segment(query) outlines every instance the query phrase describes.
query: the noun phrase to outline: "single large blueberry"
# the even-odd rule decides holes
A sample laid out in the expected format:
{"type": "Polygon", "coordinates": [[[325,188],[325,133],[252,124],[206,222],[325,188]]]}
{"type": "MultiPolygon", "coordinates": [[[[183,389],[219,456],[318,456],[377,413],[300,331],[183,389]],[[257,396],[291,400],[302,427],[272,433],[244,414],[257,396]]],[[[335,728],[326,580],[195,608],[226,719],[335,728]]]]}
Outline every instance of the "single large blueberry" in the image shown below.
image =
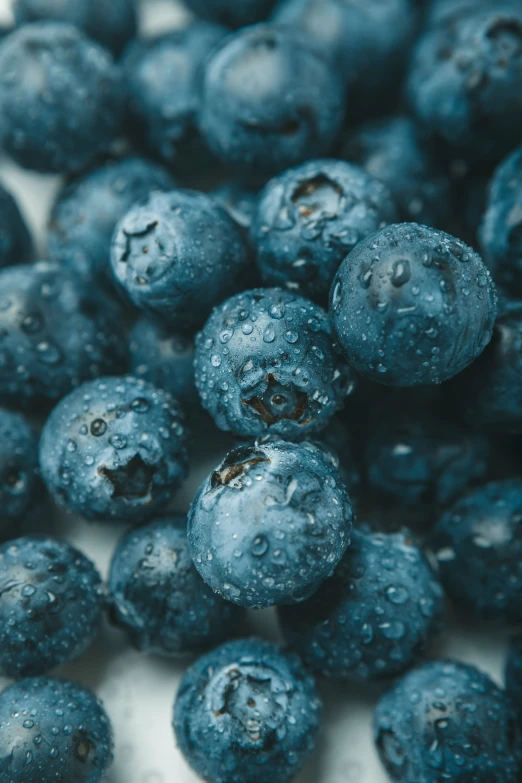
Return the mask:
{"type": "Polygon", "coordinates": [[[364,458],[366,475],[370,491],[378,493],[387,504],[415,509],[427,517],[456,498],[468,486],[484,477],[489,466],[490,456],[489,443],[485,436],[469,428],[457,419],[452,419],[445,412],[428,409],[421,405],[404,408],[408,401],[392,397],[383,403],[367,433],[364,458]]]}
{"type": "Polygon", "coordinates": [[[1,138],[4,150],[21,166],[42,172],[57,173],[78,170],[92,163],[96,157],[106,151],[119,131],[123,104],[119,73],[113,64],[110,54],[71,25],[58,22],[37,22],[20,27],[0,42],[0,96],[1,138]]]}
{"type": "Polygon", "coordinates": [[[520,623],[522,615],[522,479],[507,479],[502,481],[489,483],[470,492],[453,505],[439,520],[430,539],[430,544],[443,586],[456,605],[464,610],[467,614],[494,624],[520,623]]]}
{"type": "Polygon", "coordinates": [[[194,408],[199,401],[194,381],[194,343],[190,337],[165,331],[162,327],[142,316],[136,323],[130,334],[129,348],[132,374],[145,380],[171,394],[187,409],[194,408]]]}
{"type": "Polygon", "coordinates": [[[311,433],[324,428],[354,388],[354,380],[333,339],[327,316],[323,309],[300,296],[278,289],[256,289],[234,296],[216,308],[197,337],[195,365],[196,383],[203,406],[213,417],[218,427],[238,435],[255,437],[269,433],[292,439],[306,437],[311,433]]]}
{"type": "Polygon", "coordinates": [[[188,519],[188,541],[194,564],[203,578],[218,594],[240,605],[260,608],[284,602],[301,601],[310,596],[327,576],[331,575],[350,542],[352,507],[348,492],[331,456],[321,447],[311,443],[292,444],[282,440],[235,448],[203,483],[192,505],[188,519]]]}
{"type": "Polygon", "coordinates": [[[411,66],[408,85],[409,100],[415,114],[431,136],[440,141],[451,151],[475,165],[499,161],[520,142],[520,128],[522,124],[522,6],[518,3],[485,4],[478,3],[466,13],[457,14],[446,22],[428,28],[417,44],[411,66]]]}
{"type": "Polygon", "coordinates": [[[102,603],[104,598],[101,579],[93,563],[78,550],[66,543],[52,538],[28,536],[6,542],[0,548],[0,583],[2,587],[0,598],[0,672],[5,676],[17,678],[42,674],[60,664],[77,658],[91,645],[99,629],[102,616],[102,603]]]}
{"type": "Polygon", "coordinates": [[[178,169],[204,168],[210,164],[211,158],[199,134],[196,121],[200,106],[198,91],[198,79],[203,62],[214,46],[227,34],[227,30],[215,24],[204,22],[196,22],[182,29],[173,31],[153,39],[138,39],[128,48],[122,65],[123,69],[130,131],[151,155],[178,169]]]}
{"type": "Polygon", "coordinates": [[[240,279],[247,266],[247,252],[240,230],[226,212],[211,197],[195,191],[177,190],[166,193],[154,193],[145,201],[133,207],[119,222],[114,233],[111,250],[111,264],[115,278],[131,301],[138,307],[170,328],[188,331],[202,324],[212,308],[240,287],[240,279]]]}
{"type": "Polygon", "coordinates": [[[123,536],[111,561],[109,581],[112,620],[126,632],[132,644],[142,651],[150,651],[172,656],[199,652],[211,647],[240,632],[243,618],[241,609],[216,595],[203,581],[194,567],[189,552],[186,529],[186,518],[181,515],[173,515],[155,521],[123,536]]]}
{"type": "Polygon", "coordinates": [[[360,240],[397,219],[397,212],[390,194],[385,186],[358,167],[340,160],[310,161],[287,171],[270,181],[261,193],[250,231],[250,239],[256,253],[258,267],[264,284],[286,287],[292,291],[321,300],[326,299],[334,276],[344,257],[360,240]]]}
{"type": "Polygon", "coordinates": [[[156,190],[169,191],[175,186],[173,179],[163,168],[142,158],[132,157],[117,161],[109,161],[73,179],[60,191],[52,209],[47,236],[47,247],[50,258],[61,262],[86,278],[93,278],[100,282],[112,277],[110,267],[110,248],[113,231],[117,223],[132,206],[156,190]]]}
{"type": "Polygon", "coordinates": [[[22,415],[0,408],[0,530],[4,533],[9,533],[12,523],[22,519],[37,497],[40,482],[38,476],[38,439],[32,428],[22,415]]]}
{"type": "Polygon", "coordinates": [[[11,783],[48,783],[56,781],[66,781],[70,783],[100,783],[105,779],[113,758],[113,741],[110,721],[102,705],[91,691],[76,683],[45,677],[22,680],[6,689],[0,694],[0,778],[11,783]]]}
{"type": "Polygon", "coordinates": [[[40,444],[40,465],[43,478],[56,501],[69,510],[91,520],[110,520],[139,521],[150,517],[166,506],[187,474],[186,433],[179,405],[170,395],[139,379],[131,377],[106,377],[84,384],[63,399],[52,412],[43,429],[40,444]]]}
{"type": "Polygon", "coordinates": [[[11,194],[0,184],[0,267],[31,262],[33,257],[33,244],[31,236],[17,203],[11,194]]]}
{"type": "Polygon", "coordinates": [[[68,22],[83,30],[85,34],[100,42],[104,46],[116,55],[120,53],[129,41],[137,34],[137,12],[135,0],[67,0],[14,0],[13,9],[15,20],[19,25],[42,20],[50,20],[68,22]]]}
{"type": "Polygon", "coordinates": [[[178,744],[187,761],[204,780],[222,783],[243,783],[248,780],[258,783],[289,783],[308,760],[314,748],[320,719],[321,705],[312,676],[305,670],[297,657],[287,655],[271,644],[257,639],[229,642],[203,657],[186,672],[179,689],[174,709],[174,728],[178,744]]]}
{"type": "Polygon", "coordinates": [[[445,229],[454,220],[454,213],[449,179],[441,169],[439,162],[416,122],[410,117],[398,115],[368,122],[349,134],[342,144],[342,157],[361,166],[373,177],[383,182],[389,190],[400,210],[403,219],[445,229]]]}
{"type": "Polygon", "coordinates": [[[515,712],[505,694],[489,677],[469,664],[440,660],[430,662],[410,672],[379,700],[374,717],[375,740],[380,757],[392,780],[398,783],[440,783],[445,779],[454,783],[516,783],[520,778],[520,732],[517,726],[515,712]]]}
{"type": "Polygon", "coordinates": [[[283,635],[309,668],[324,676],[358,682],[374,681],[399,674],[421,658],[441,625],[444,604],[442,589],[425,558],[408,533],[386,534],[374,533],[364,527],[354,530],[351,544],[332,577],[325,580],[317,592],[308,600],[295,606],[280,606],[278,612],[283,635]]]}
{"type": "Polygon", "coordinates": [[[489,186],[486,209],[480,229],[480,242],[484,256],[494,276],[506,289],[510,295],[522,295],[522,147],[518,147],[512,154],[508,156],[496,170],[489,186]]]}
{"type": "Polygon", "coordinates": [[[326,54],[316,48],[308,37],[294,30],[266,24],[247,27],[226,38],[207,59],[201,80],[201,98],[200,129],[211,150],[226,163],[242,166],[242,171],[256,169],[264,174],[283,169],[327,152],[341,125],[344,113],[343,82],[326,54]]]}
{"type": "Polygon", "coordinates": [[[441,383],[459,373],[479,356],[491,339],[496,312],[496,294],[490,275],[479,256],[463,242],[446,233],[416,224],[398,224],[385,229],[360,242],[344,261],[335,277],[330,296],[330,312],[334,329],[348,361],[360,372],[373,380],[387,385],[406,386],[441,383]]]}
{"type": "Polygon", "coordinates": [[[401,87],[402,76],[415,35],[418,19],[410,0],[310,0],[282,0],[276,7],[272,18],[275,23],[299,30],[308,35],[314,43],[331,58],[335,68],[349,85],[349,104],[352,118],[364,118],[365,114],[376,112],[381,113],[395,102],[401,87]]]}
{"type": "Polygon", "coordinates": [[[110,372],[118,373],[125,367],[126,351],[118,309],[91,284],[81,280],[57,263],[40,262],[36,264],[7,267],[0,271],[0,398],[16,406],[28,405],[40,401],[56,401],[85,380],[110,372]]]}

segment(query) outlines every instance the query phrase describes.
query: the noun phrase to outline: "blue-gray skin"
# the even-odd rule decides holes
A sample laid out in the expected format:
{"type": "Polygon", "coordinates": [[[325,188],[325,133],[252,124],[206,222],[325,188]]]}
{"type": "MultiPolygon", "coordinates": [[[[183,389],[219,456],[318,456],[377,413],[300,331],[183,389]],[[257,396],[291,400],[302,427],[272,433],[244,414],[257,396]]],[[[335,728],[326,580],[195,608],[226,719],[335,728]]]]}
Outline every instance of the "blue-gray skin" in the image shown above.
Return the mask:
{"type": "Polygon", "coordinates": [[[444,606],[443,592],[422,552],[413,542],[409,533],[384,534],[372,532],[364,527],[353,531],[351,544],[332,577],[326,580],[310,599],[296,606],[282,606],[278,609],[280,626],[284,636],[306,665],[319,675],[360,683],[373,682],[399,675],[423,657],[442,625],[444,606]]]}
{"type": "Polygon", "coordinates": [[[509,155],[496,170],[489,187],[486,209],[479,231],[479,238],[484,257],[495,278],[511,296],[522,296],[522,145],[509,155]]]}
{"type": "Polygon", "coordinates": [[[255,251],[259,272],[265,285],[283,287],[321,302],[326,300],[337,269],[348,253],[360,240],[389,224],[396,222],[398,215],[395,205],[387,188],[360,168],[340,160],[324,159],[307,162],[289,170],[269,181],[259,196],[258,204],[250,230],[250,241],[255,251]]]}
{"type": "Polygon", "coordinates": [[[105,780],[113,758],[113,741],[111,723],[102,705],[91,691],[74,682],[44,677],[22,680],[6,689],[0,694],[0,779],[9,783],[52,783],[60,781],[68,783],[100,783],[105,780]]]}
{"type": "Polygon", "coordinates": [[[332,456],[320,446],[309,442],[293,444],[282,440],[234,448],[202,484],[188,514],[188,542],[194,564],[205,582],[221,596],[241,606],[259,608],[305,600],[316,590],[324,579],[331,576],[349,544],[353,512],[350,497],[332,456]]]}
{"type": "Polygon", "coordinates": [[[391,226],[361,241],[343,262],[335,278],[330,295],[330,314],[335,334],[349,363],[362,374],[374,381],[391,386],[410,386],[438,384],[455,376],[479,356],[491,339],[497,306],[496,292],[490,275],[478,254],[460,240],[446,233],[416,224],[405,223],[391,226]]]}
{"type": "Polygon", "coordinates": [[[408,410],[394,408],[393,402],[385,401],[375,424],[367,433],[364,458],[367,482],[371,492],[380,495],[386,504],[418,510],[426,516],[431,515],[439,508],[448,504],[472,484],[485,477],[490,461],[490,447],[486,437],[463,424],[457,419],[450,419],[446,413],[435,413],[422,407],[408,410]]]}
{"type": "Polygon", "coordinates": [[[0,267],[8,266],[21,263],[27,263],[33,260],[33,244],[31,236],[17,203],[11,194],[0,184],[0,267]]]}
{"type": "Polygon", "coordinates": [[[19,414],[0,408],[0,529],[4,534],[10,532],[12,524],[23,518],[38,496],[40,483],[38,476],[38,439],[34,431],[24,417],[19,414]]]}
{"type": "Polygon", "coordinates": [[[325,428],[332,417],[342,406],[355,385],[354,376],[343,359],[332,336],[327,314],[317,305],[299,296],[280,289],[256,289],[234,296],[215,309],[196,339],[195,377],[202,404],[212,417],[219,428],[243,437],[256,437],[273,433],[288,439],[300,439],[325,428]]]}
{"type": "Polygon", "coordinates": [[[522,617],[522,480],[514,478],[487,484],[474,489],[455,503],[438,521],[429,539],[429,545],[438,569],[440,579],[449,597],[467,615],[494,625],[520,624],[522,617]]]}
{"type": "Polygon", "coordinates": [[[485,165],[498,162],[519,143],[522,124],[522,7],[519,3],[498,6],[496,2],[489,8],[472,9],[469,14],[458,15],[450,22],[429,27],[416,46],[408,78],[407,93],[412,110],[429,134],[436,140],[440,141],[454,154],[476,165],[485,165]]]}
{"type": "Polygon", "coordinates": [[[307,36],[294,30],[266,24],[242,29],[226,38],[207,59],[202,75],[200,89],[201,109],[199,119],[200,129],[210,149],[225,163],[241,167],[242,173],[259,171],[265,176],[306,160],[327,153],[341,126],[344,114],[344,83],[326,54],[316,48],[307,36]]]}
{"type": "Polygon", "coordinates": [[[233,0],[184,0],[186,6],[198,16],[218,22],[231,28],[239,28],[262,21],[268,16],[276,0],[233,0]]]}
{"type": "Polygon", "coordinates": [[[117,55],[123,50],[126,45],[137,34],[137,17],[135,0],[66,0],[14,0],[13,9],[15,20],[18,25],[44,20],[50,20],[67,22],[79,28],[88,36],[92,38],[117,55]]]}
{"type": "Polygon", "coordinates": [[[432,27],[441,23],[446,24],[451,23],[458,18],[467,16],[469,18],[473,15],[489,6],[493,10],[499,10],[499,8],[513,8],[518,2],[518,0],[432,0],[428,7],[426,21],[426,27],[432,27]]]}
{"type": "Polygon", "coordinates": [[[192,338],[179,334],[172,334],[143,316],[137,321],[130,334],[129,350],[130,354],[130,371],[134,376],[142,378],[175,397],[187,410],[199,407],[199,398],[195,387],[194,370],[194,344],[192,338]]]}
{"type": "Polygon", "coordinates": [[[58,22],[36,22],[17,29],[0,42],[0,95],[1,141],[4,149],[20,166],[45,173],[61,173],[79,170],[91,164],[96,157],[107,151],[120,129],[123,101],[119,74],[108,52],[71,25],[58,22]]]}
{"type": "Polygon", "coordinates": [[[416,33],[418,20],[410,0],[349,0],[283,0],[276,7],[272,19],[277,24],[300,30],[304,33],[332,59],[335,70],[339,72],[349,88],[350,117],[362,119],[367,113],[376,111],[380,114],[398,96],[405,64],[416,33]]]}
{"type": "Polygon", "coordinates": [[[124,536],[117,547],[111,562],[109,581],[111,620],[125,632],[133,645],[141,651],[177,657],[181,655],[199,653],[220,643],[240,632],[244,618],[240,608],[216,595],[203,581],[194,567],[189,552],[186,529],[186,518],[182,515],[173,515],[159,519],[124,536]]]}
{"type": "Polygon", "coordinates": [[[478,360],[469,368],[455,379],[453,386],[455,397],[463,414],[471,425],[484,429],[493,435],[522,433],[522,301],[516,300],[510,302],[502,303],[500,312],[495,324],[492,340],[478,360]]]}
{"type": "Polygon", "coordinates": [[[97,635],[101,621],[104,596],[101,579],[93,563],[79,551],[67,543],[54,538],[27,536],[6,542],[0,548],[0,582],[2,589],[0,600],[0,671],[3,676],[18,678],[43,674],[60,664],[73,660],[86,651],[97,635]]]}
{"type": "Polygon", "coordinates": [[[505,687],[507,695],[512,701],[519,718],[519,722],[522,726],[522,635],[518,635],[510,640],[505,668],[505,687]]]}
{"type": "Polygon", "coordinates": [[[57,263],[40,262],[35,264],[6,267],[0,271],[0,399],[18,407],[57,401],[82,382],[103,374],[120,372],[125,368],[127,350],[123,335],[120,315],[116,307],[91,284],[81,280],[57,263]]]}
{"type": "Polygon", "coordinates": [[[173,31],[156,38],[136,40],[127,50],[122,64],[126,94],[129,130],[151,155],[178,170],[204,169],[212,164],[212,158],[200,136],[196,120],[200,105],[198,91],[198,77],[205,58],[214,47],[228,32],[224,27],[207,22],[196,22],[182,29],[173,31]]]}
{"type": "Polygon", "coordinates": [[[253,220],[257,205],[259,194],[258,190],[247,186],[236,180],[232,180],[224,183],[213,190],[211,194],[216,200],[222,208],[224,208],[237,225],[245,231],[249,230],[253,220]]]}
{"type": "Polygon", "coordinates": [[[83,385],[61,400],[49,417],[43,429],[40,442],[40,466],[43,479],[58,504],[91,521],[118,520],[135,523],[146,520],[168,505],[176,490],[186,477],[188,465],[184,419],[178,404],[171,396],[140,379],[128,376],[99,378],[83,385]]]}
{"type": "Polygon", "coordinates": [[[176,190],[168,193],[152,193],[147,200],[131,208],[116,226],[111,247],[111,265],[115,279],[130,300],[139,308],[169,329],[189,332],[203,323],[213,307],[238,289],[248,264],[247,249],[239,228],[215,200],[205,194],[189,190],[176,190]]]}
{"type": "Polygon", "coordinates": [[[380,758],[392,780],[398,783],[440,783],[447,780],[454,783],[518,783],[521,773],[520,750],[521,735],[516,723],[515,712],[504,692],[485,674],[468,664],[446,660],[435,660],[413,670],[392,687],[378,702],[374,717],[375,740],[380,758]]]}
{"type": "Polygon", "coordinates": [[[228,643],[205,655],[189,668],[181,682],[175,702],[173,724],[178,746],[192,768],[206,783],[289,783],[307,763],[314,749],[321,716],[321,704],[312,675],[306,672],[297,656],[286,654],[270,643],[255,638],[228,643]]]}
{"type": "Polygon", "coordinates": [[[134,204],[142,200],[155,190],[169,191],[176,185],[168,172],[158,165],[138,157],[132,157],[117,161],[109,161],[72,180],[60,191],[52,209],[47,236],[47,246],[49,257],[62,263],[84,277],[103,283],[112,278],[110,266],[110,248],[113,231],[117,223],[134,204]]]}
{"type": "Polygon", "coordinates": [[[397,115],[368,122],[349,134],[342,144],[342,157],[361,166],[373,177],[381,181],[386,185],[399,208],[404,220],[413,221],[440,228],[447,228],[454,218],[450,183],[414,120],[407,116],[397,115]]]}

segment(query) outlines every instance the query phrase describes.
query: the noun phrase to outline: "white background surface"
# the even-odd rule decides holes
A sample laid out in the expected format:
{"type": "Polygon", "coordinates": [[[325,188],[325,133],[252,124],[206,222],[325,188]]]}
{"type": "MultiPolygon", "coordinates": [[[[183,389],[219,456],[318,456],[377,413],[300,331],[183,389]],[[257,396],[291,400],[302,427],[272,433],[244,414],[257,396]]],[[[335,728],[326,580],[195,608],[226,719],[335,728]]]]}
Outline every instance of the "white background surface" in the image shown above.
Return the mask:
{"type": "MultiPolygon", "coordinates": [[[[196,783],[199,779],[192,773],[175,747],[171,724],[172,705],[184,664],[141,655],[129,648],[120,632],[106,626],[94,647],[81,660],[58,670],[58,674],[76,679],[93,688],[103,700],[113,722],[116,744],[115,762],[107,783],[196,783]]],[[[373,750],[371,731],[371,721],[376,692],[345,685],[321,684],[321,691],[325,701],[325,722],[316,758],[295,783],[386,783],[387,779],[373,750]]],[[[0,160],[0,179],[16,196],[43,254],[45,229],[50,204],[60,184],[59,178],[35,175],[21,170],[9,161],[0,160]]],[[[501,680],[506,634],[493,630],[464,629],[460,627],[448,635],[437,651],[438,655],[454,657],[474,663],[487,670],[497,681],[501,680]]],[[[91,525],[66,516],[56,522],[43,520],[50,530],[64,536],[94,559],[105,577],[114,545],[122,532],[121,526],[91,525]]],[[[208,443],[208,433],[203,433],[204,454],[194,458],[190,479],[179,495],[174,506],[176,510],[186,511],[199,484],[220,459],[225,447],[217,435],[215,443],[208,443]]],[[[147,32],[164,31],[183,22],[185,15],[173,0],[145,0],[142,4],[142,29],[147,32]]],[[[251,625],[269,638],[278,639],[273,611],[252,614],[251,625]]],[[[0,0],[0,19],[9,19],[10,0],[0,0]]]]}

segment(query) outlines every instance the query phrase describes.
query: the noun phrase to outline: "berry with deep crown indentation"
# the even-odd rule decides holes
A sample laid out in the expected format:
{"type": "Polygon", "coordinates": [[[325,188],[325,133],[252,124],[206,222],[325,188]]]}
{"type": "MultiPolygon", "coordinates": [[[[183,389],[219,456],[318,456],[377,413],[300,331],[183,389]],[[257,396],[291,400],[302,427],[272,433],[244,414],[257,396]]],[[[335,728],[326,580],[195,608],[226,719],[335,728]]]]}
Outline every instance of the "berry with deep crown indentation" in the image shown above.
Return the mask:
{"type": "Polygon", "coordinates": [[[321,705],[313,677],[304,669],[297,656],[288,655],[272,644],[255,638],[228,643],[202,657],[185,673],[176,696],[173,724],[178,745],[189,764],[207,783],[243,783],[247,780],[259,783],[289,783],[309,759],[314,749],[321,713],[321,705]]]}
{"type": "Polygon", "coordinates": [[[40,444],[40,465],[43,479],[56,501],[69,510],[93,521],[113,519],[134,522],[149,518],[167,505],[187,474],[186,432],[183,415],[177,401],[167,393],[141,380],[129,376],[99,378],[83,385],[61,400],[49,417],[43,429],[40,444]]]}

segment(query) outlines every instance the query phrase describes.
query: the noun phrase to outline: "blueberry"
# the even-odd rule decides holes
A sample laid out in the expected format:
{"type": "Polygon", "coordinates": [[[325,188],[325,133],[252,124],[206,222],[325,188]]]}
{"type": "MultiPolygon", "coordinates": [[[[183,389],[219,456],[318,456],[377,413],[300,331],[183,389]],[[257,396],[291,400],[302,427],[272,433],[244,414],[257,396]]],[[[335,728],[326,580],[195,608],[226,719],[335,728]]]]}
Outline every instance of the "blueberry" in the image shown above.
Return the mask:
{"type": "Polygon", "coordinates": [[[520,773],[520,733],[516,724],[514,711],[504,692],[487,676],[469,664],[439,660],[427,663],[409,673],[379,700],[374,719],[375,739],[380,757],[392,780],[402,783],[440,783],[447,780],[455,783],[517,783],[520,773]]]}
{"type": "Polygon", "coordinates": [[[48,229],[47,248],[50,257],[61,262],[83,276],[101,281],[112,278],[109,259],[112,234],[117,223],[134,204],[147,196],[154,190],[172,190],[174,182],[168,173],[157,165],[136,156],[119,161],[110,161],[75,178],[61,190],[53,207],[48,229]]]}
{"type": "Polygon", "coordinates": [[[349,134],[342,145],[342,157],[361,166],[373,177],[383,182],[389,189],[405,220],[414,221],[440,228],[446,228],[453,220],[452,197],[449,179],[441,169],[439,162],[414,120],[406,116],[398,115],[368,122],[349,134]]]}
{"type": "Polygon", "coordinates": [[[205,168],[212,161],[197,130],[196,120],[199,109],[198,91],[198,76],[205,58],[219,40],[227,34],[227,30],[215,24],[204,22],[197,22],[183,29],[173,31],[156,38],[136,40],[128,49],[123,62],[124,78],[128,112],[128,124],[131,131],[150,154],[177,168],[205,168]]]}
{"type": "Polygon", "coordinates": [[[255,289],[235,296],[216,308],[197,337],[195,365],[196,383],[203,406],[213,417],[218,427],[238,435],[255,437],[268,433],[276,434],[288,438],[302,438],[325,427],[354,387],[353,376],[341,358],[332,336],[326,313],[318,306],[297,295],[278,289],[255,289]]]}
{"type": "Polygon", "coordinates": [[[488,441],[483,435],[468,428],[457,419],[450,418],[447,413],[426,409],[422,406],[402,408],[400,397],[397,401],[392,398],[384,402],[374,424],[367,433],[364,459],[370,492],[380,495],[387,504],[419,510],[425,518],[454,499],[471,484],[484,477],[489,466],[490,454],[488,441]]]}
{"type": "Polygon", "coordinates": [[[76,658],[90,646],[98,632],[102,616],[103,591],[100,577],[93,563],[78,550],[66,543],[52,538],[28,536],[6,542],[0,546],[0,583],[3,587],[0,602],[0,670],[3,676],[16,678],[43,674],[58,665],[76,658]]]}
{"type": "Polygon", "coordinates": [[[0,269],[0,398],[18,406],[57,400],[83,381],[105,373],[120,371],[126,362],[126,350],[118,314],[115,306],[90,284],[85,283],[54,262],[41,262],[31,265],[22,265],[0,269]]]}
{"type": "Polygon", "coordinates": [[[229,27],[238,28],[261,21],[267,17],[276,0],[236,0],[184,0],[187,7],[198,16],[216,21],[229,27]]]}
{"type": "Polygon", "coordinates": [[[251,639],[228,643],[202,657],[186,673],[180,685],[174,709],[174,728],[179,748],[196,773],[209,783],[243,783],[248,780],[258,783],[288,783],[306,764],[314,749],[321,713],[321,705],[312,676],[305,671],[297,657],[285,654],[275,646],[261,640],[251,639]]]}
{"type": "Polygon", "coordinates": [[[119,222],[114,233],[111,250],[111,263],[115,278],[135,305],[170,328],[186,331],[202,324],[213,306],[236,290],[247,265],[247,252],[241,233],[227,213],[210,197],[202,193],[186,190],[178,190],[167,193],[152,193],[146,201],[133,207],[119,222]]]}
{"type": "Polygon", "coordinates": [[[261,171],[265,174],[292,166],[304,160],[327,152],[341,125],[344,111],[343,83],[326,55],[314,47],[307,37],[295,31],[266,24],[245,28],[230,36],[217,46],[206,62],[201,81],[201,99],[200,128],[211,150],[226,163],[240,166],[242,170],[261,171]]]}
{"type": "Polygon", "coordinates": [[[122,105],[120,79],[109,54],[71,25],[57,22],[36,22],[17,29],[0,43],[0,114],[2,118],[2,140],[5,151],[21,166],[43,172],[54,173],[77,170],[86,166],[107,149],[119,130],[122,105]]]}
{"type": "Polygon", "coordinates": [[[311,443],[293,444],[283,441],[274,441],[233,449],[203,483],[192,505],[188,519],[188,541],[194,564],[204,580],[218,594],[242,606],[261,608],[280,603],[301,601],[310,596],[325,578],[331,575],[350,542],[352,507],[348,493],[331,456],[320,447],[311,443]]]}
{"type": "Polygon", "coordinates": [[[515,709],[519,717],[519,723],[522,723],[522,635],[519,634],[510,641],[505,669],[505,686],[506,692],[512,701],[515,709]]]}
{"type": "Polygon", "coordinates": [[[408,95],[413,111],[432,136],[446,145],[455,153],[475,165],[498,161],[519,143],[522,119],[522,8],[519,3],[499,5],[495,3],[488,8],[481,4],[454,18],[452,23],[440,24],[428,29],[417,45],[409,74],[408,95]]]}
{"type": "Polygon", "coordinates": [[[89,520],[115,520],[139,521],[150,517],[166,506],[187,474],[186,432],[178,403],[168,394],[141,380],[131,377],[106,377],[84,384],[63,399],[52,412],[43,429],[40,444],[40,464],[42,475],[49,490],[59,504],[89,520]]]}
{"type": "Polygon", "coordinates": [[[169,393],[188,409],[195,407],[199,401],[195,386],[194,375],[194,344],[192,339],[184,335],[169,333],[156,324],[143,317],[137,321],[130,335],[130,354],[132,374],[147,381],[169,393]]]}
{"type": "Polygon", "coordinates": [[[106,776],[113,759],[113,745],[111,723],[102,705],[91,691],[76,683],[45,677],[39,677],[21,681],[5,689],[0,696],[0,778],[7,783],[47,783],[64,780],[68,783],[100,783],[106,776]]]}
{"type": "Polygon", "coordinates": [[[518,147],[497,169],[490,183],[486,209],[480,229],[480,240],[485,259],[497,280],[502,284],[511,295],[522,295],[522,147],[518,147]]]}
{"type": "Polygon", "coordinates": [[[0,184],[0,267],[29,262],[33,260],[33,245],[31,236],[18,206],[12,195],[0,184]]]}
{"type": "Polygon", "coordinates": [[[354,530],[351,544],[332,577],[325,580],[317,592],[308,600],[296,606],[283,606],[278,609],[281,628],[285,637],[309,668],[324,676],[358,682],[374,681],[398,675],[422,657],[434,636],[440,629],[443,610],[443,592],[421,551],[412,541],[409,533],[386,534],[374,533],[364,527],[354,530]]]}
{"type": "Polygon", "coordinates": [[[495,324],[492,340],[476,363],[455,379],[452,389],[466,418],[470,424],[484,429],[494,435],[501,433],[510,434],[522,433],[522,300],[501,303],[499,316],[495,324]]]}
{"type": "Polygon", "coordinates": [[[238,632],[241,626],[242,610],[217,596],[201,579],[193,565],[188,549],[185,516],[173,515],[155,521],[123,537],[118,546],[112,559],[109,578],[109,588],[111,596],[111,619],[127,633],[132,644],[142,651],[158,652],[170,656],[200,652],[221,642],[238,632]]]}
{"type": "Polygon", "coordinates": [[[24,517],[38,495],[39,484],[38,475],[38,440],[34,431],[24,417],[16,413],[0,408],[0,529],[4,532],[9,532],[12,524],[24,517]]]}
{"type": "Polygon", "coordinates": [[[213,190],[211,194],[221,207],[225,209],[238,226],[245,230],[250,229],[257,206],[257,202],[259,194],[255,188],[249,187],[237,180],[233,180],[223,183],[213,190]]]}
{"type": "Polygon", "coordinates": [[[137,30],[136,0],[113,0],[109,3],[104,0],[14,0],[13,8],[15,19],[18,25],[43,20],[50,20],[67,22],[80,28],[84,33],[97,41],[117,55],[136,34],[137,30]]]}
{"type": "Polygon", "coordinates": [[[272,20],[278,24],[303,31],[332,59],[336,69],[350,85],[349,102],[355,117],[376,111],[380,113],[396,98],[400,89],[404,66],[416,32],[417,20],[410,0],[332,0],[283,0],[276,7],[272,20]]]}
{"type": "Polygon", "coordinates": [[[454,504],[439,520],[432,533],[430,544],[444,588],[453,601],[469,615],[492,624],[506,624],[520,622],[522,618],[522,603],[520,598],[522,587],[522,479],[507,479],[502,481],[488,483],[471,491],[454,504]]]}
{"type": "Polygon", "coordinates": [[[330,297],[330,312],[335,333],[348,360],[354,368],[374,381],[394,386],[414,386],[422,384],[437,384],[456,375],[477,358],[491,339],[496,310],[496,294],[489,273],[478,255],[461,241],[440,231],[415,224],[398,224],[385,229],[360,242],[344,261],[335,277],[330,297]]]}
{"type": "Polygon", "coordinates": [[[279,285],[301,294],[322,300],[326,298],[336,271],[344,257],[360,240],[397,219],[396,208],[386,187],[361,169],[343,161],[334,159],[311,161],[289,170],[270,181],[261,193],[250,232],[251,245],[255,248],[261,278],[266,285],[279,285]]]}

